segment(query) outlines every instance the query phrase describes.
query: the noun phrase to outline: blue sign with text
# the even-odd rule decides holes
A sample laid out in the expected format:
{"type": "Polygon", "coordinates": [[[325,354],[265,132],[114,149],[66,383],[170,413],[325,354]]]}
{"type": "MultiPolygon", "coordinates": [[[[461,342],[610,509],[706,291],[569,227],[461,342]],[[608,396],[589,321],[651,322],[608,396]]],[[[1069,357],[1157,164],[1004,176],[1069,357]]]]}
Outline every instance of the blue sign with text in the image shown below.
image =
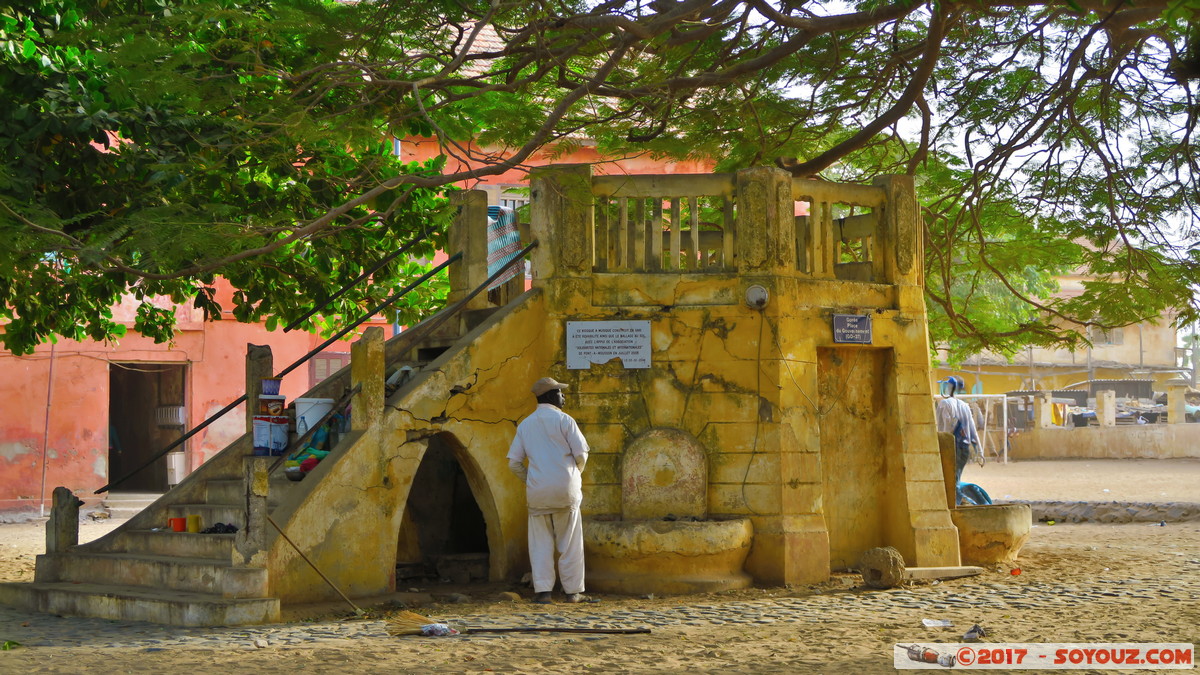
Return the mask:
{"type": "Polygon", "coordinates": [[[833,341],[837,343],[872,344],[872,324],[870,315],[857,315],[833,314],[833,341]]]}

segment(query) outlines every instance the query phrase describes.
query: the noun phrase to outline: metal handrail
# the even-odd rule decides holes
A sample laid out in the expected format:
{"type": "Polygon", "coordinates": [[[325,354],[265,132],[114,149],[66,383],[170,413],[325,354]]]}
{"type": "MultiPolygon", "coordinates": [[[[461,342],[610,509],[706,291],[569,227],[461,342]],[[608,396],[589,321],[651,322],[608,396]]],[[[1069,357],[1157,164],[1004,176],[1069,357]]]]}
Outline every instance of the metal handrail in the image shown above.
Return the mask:
{"type": "MultiPolygon", "coordinates": [[[[435,274],[462,257],[462,252],[457,252],[445,261],[429,271],[397,293],[382,302],[354,321],[280,372],[274,377],[281,378],[294,370],[373,316],[377,314],[426,281],[435,274]]],[[[122,483],[141,471],[242,403],[248,399],[247,393],[242,395],[171,443],[135,469],[96,490],[92,494],[100,494],[107,491],[112,487],[122,483]]]]}
{"type": "MultiPolygon", "coordinates": [[[[536,240],[515,255],[498,270],[464,297],[439,312],[429,320],[403,333],[411,340],[422,338],[456,314],[471,300],[527,255],[533,249],[539,245],[536,240]]],[[[276,470],[297,448],[301,448],[315,433],[320,427],[324,425],[346,406],[352,397],[361,391],[361,382],[346,393],[332,406],[330,410],[316,422],[309,425],[308,429],[287,447],[283,454],[276,459],[268,469],[268,476],[276,470]]]]}
{"type": "Polygon", "coordinates": [[[517,263],[522,261],[527,254],[539,245],[539,240],[535,240],[520,251],[483,282],[464,297],[436,314],[428,320],[401,334],[404,335],[414,333],[421,337],[439,327],[467,305],[467,303],[487,288],[517,263]]]}
{"type": "Polygon", "coordinates": [[[420,236],[407,243],[399,249],[387,255],[377,263],[303,315],[287,325],[282,329],[285,333],[290,331],[340,297],[350,289],[380,269],[388,263],[428,237],[429,231],[423,231],[420,236]]]}

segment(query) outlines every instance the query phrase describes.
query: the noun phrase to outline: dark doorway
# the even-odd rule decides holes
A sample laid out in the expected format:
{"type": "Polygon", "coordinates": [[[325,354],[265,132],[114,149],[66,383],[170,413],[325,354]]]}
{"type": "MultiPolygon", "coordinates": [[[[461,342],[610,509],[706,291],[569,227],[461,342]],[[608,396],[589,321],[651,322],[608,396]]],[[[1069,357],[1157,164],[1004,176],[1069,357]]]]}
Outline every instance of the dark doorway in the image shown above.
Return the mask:
{"type": "Polygon", "coordinates": [[[400,578],[435,577],[465,583],[469,581],[486,581],[488,573],[488,547],[486,522],[469,484],[467,477],[453,451],[457,441],[451,436],[441,434],[432,438],[414,478],[402,523],[397,554],[397,571],[400,578]]]}
{"type": "Polygon", "coordinates": [[[110,367],[109,450],[109,478],[116,481],[132,471],[137,471],[133,476],[112,487],[117,492],[164,492],[168,489],[167,457],[163,456],[139,470],[146,461],[182,435],[184,423],[186,364],[118,363],[113,362],[110,367]]]}

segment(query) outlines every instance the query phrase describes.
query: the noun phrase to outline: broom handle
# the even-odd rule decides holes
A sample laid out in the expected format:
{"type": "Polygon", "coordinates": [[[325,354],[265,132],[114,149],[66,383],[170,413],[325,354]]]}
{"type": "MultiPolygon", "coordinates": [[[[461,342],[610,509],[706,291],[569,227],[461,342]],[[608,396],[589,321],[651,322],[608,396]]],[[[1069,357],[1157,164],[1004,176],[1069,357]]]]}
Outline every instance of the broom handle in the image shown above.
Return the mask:
{"type": "Polygon", "coordinates": [[[618,634],[651,634],[651,628],[635,628],[613,629],[601,628],[535,627],[499,628],[477,627],[468,626],[463,629],[469,633],[494,633],[517,632],[548,632],[571,633],[618,634]]]}
{"type": "Polygon", "coordinates": [[[335,591],[340,595],[342,599],[352,607],[357,615],[361,615],[363,611],[330,580],[304,553],[286,534],[278,524],[272,519],[270,515],[265,515],[266,521],[272,525],[280,535],[313,570],[335,591]]]}

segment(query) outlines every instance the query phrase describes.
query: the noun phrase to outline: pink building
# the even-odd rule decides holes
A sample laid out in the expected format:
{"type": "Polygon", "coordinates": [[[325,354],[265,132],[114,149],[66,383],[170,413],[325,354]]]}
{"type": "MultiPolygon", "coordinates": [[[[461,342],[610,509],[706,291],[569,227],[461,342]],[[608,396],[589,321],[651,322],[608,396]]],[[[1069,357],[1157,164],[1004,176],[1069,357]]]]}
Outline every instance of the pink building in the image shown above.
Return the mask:
{"type": "MultiPolygon", "coordinates": [[[[86,500],[107,482],[131,472],[171,442],[243,394],[247,343],[271,345],[277,371],[302,357],[324,340],[306,332],[267,332],[262,324],[241,324],[228,313],[221,320],[205,323],[199,310],[175,307],[179,330],[172,344],[158,344],[133,332],[115,344],[66,340],[39,346],[33,355],[17,356],[0,351],[0,404],[8,413],[0,426],[0,513],[48,511],[52,488],[63,484],[86,500]]],[[[180,454],[162,458],[114,489],[125,492],[162,492],[173,483],[245,433],[245,410],[241,405],[178,447],[180,454]]],[[[280,391],[290,399],[307,391],[314,383],[349,362],[349,342],[335,344],[285,378],[280,391]]],[[[132,327],[135,314],[132,303],[114,310],[114,320],[132,327]]],[[[218,286],[218,300],[227,306],[232,290],[224,281],[218,286]]]]}

